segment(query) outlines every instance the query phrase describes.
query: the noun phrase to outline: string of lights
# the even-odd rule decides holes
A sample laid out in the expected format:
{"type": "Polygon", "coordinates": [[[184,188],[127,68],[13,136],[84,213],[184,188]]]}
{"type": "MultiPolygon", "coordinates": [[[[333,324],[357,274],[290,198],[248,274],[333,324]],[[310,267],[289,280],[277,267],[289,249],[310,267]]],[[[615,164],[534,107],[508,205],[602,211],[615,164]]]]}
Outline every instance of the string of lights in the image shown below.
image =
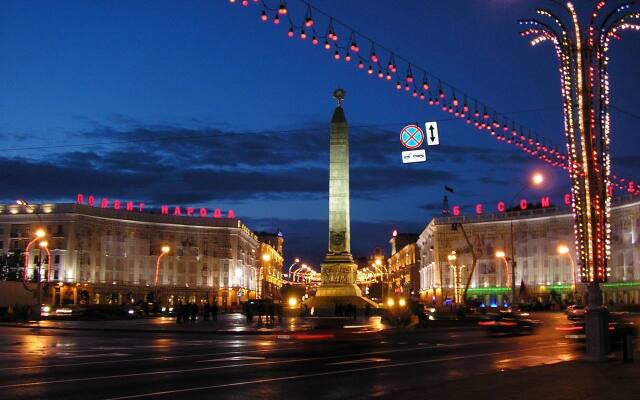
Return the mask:
{"type": "MultiPolygon", "coordinates": [[[[487,104],[468,94],[371,38],[342,21],[305,0],[296,0],[301,7],[289,7],[286,1],[278,0],[227,0],[232,4],[239,4],[248,8],[258,8],[260,12],[260,19],[263,23],[275,26],[284,25],[288,26],[286,37],[310,42],[312,46],[320,48],[330,54],[335,61],[350,63],[368,75],[393,86],[397,92],[402,93],[465,122],[498,141],[515,146],[529,155],[553,166],[565,169],[570,175],[581,168],[580,163],[572,166],[571,145],[565,151],[556,146],[542,135],[525,128],[506,113],[499,112],[487,104]]],[[[640,189],[632,182],[611,174],[612,187],[635,194],[640,194],[640,189]]],[[[552,40],[551,36],[542,34],[531,43],[537,44],[543,41],[552,40]]],[[[565,115],[569,106],[573,110],[573,105],[564,104],[565,115]]]]}

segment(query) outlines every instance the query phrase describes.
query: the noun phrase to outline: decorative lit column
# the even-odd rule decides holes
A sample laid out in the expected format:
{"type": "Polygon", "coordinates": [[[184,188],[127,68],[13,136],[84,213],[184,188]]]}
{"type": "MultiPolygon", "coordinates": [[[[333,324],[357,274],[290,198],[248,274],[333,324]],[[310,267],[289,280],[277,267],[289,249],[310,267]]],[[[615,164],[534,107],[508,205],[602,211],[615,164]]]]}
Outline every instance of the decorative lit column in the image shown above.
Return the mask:
{"type": "Polygon", "coordinates": [[[586,320],[587,358],[596,361],[606,360],[608,349],[607,310],[603,305],[600,284],[606,282],[610,273],[609,265],[611,238],[610,218],[613,189],[610,155],[609,75],[608,70],[610,40],[621,40],[621,32],[628,30],[640,31],[640,12],[631,13],[627,11],[633,3],[626,3],[611,9],[603,17],[599,13],[608,8],[606,0],[598,1],[591,15],[588,29],[583,33],[576,9],[572,2],[561,3],[553,0],[564,19],[547,9],[538,9],[537,14],[545,18],[546,22],[534,19],[519,22],[530,27],[520,33],[524,37],[533,37],[531,45],[547,42],[553,44],[558,59],[564,112],[566,145],[569,157],[567,166],[572,186],[572,209],[574,217],[576,256],[579,265],[581,281],[588,284],[588,310],[586,320]]]}

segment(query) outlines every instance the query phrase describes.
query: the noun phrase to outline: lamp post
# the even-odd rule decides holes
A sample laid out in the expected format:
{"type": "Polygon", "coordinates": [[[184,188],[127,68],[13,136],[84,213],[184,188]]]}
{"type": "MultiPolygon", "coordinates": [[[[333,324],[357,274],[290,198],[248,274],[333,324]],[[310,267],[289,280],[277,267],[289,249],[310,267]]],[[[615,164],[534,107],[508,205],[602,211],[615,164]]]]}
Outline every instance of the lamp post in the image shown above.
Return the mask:
{"type": "Polygon", "coordinates": [[[292,263],[288,269],[288,274],[287,276],[291,282],[291,271],[293,267],[297,265],[300,261],[300,259],[299,258],[295,258],[294,263],[292,263]]]}
{"type": "Polygon", "coordinates": [[[447,257],[449,264],[452,269],[454,273],[454,295],[455,299],[454,299],[457,304],[458,300],[458,278],[455,263],[457,259],[456,253],[455,251],[451,251],[451,252],[447,257]]]}
{"type": "MultiPolygon", "coordinates": [[[[515,282],[516,278],[515,273],[516,266],[515,253],[514,234],[513,229],[513,215],[511,215],[510,220],[510,225],[511,265],[511,303],[512,307],[516,300],[516,293],[515,282]]],[[[544,181],[544,176],[539,173],[534,173],[531,178],[531,181],[534,186],[540,186],[544,181]]],[[[526,182],[512,198],[510,202],[510,208],[512,208],[515,200],[528,186],[526,182]]]]}
{"type": "Polygon", "coordinates": [[[155,290],[155,301],[158,302],[158,297],[157,299],[158,291],[158,283],[160,268],[161,259],[167,254],[171,251],[170,246],[166,245],[161,246],[161,253],[158,255],[156,263],[155,278],[154,282],[155,290]]]}
{"type": "Polygon", "coordinates": [[[573,288],[574,302],[577,298],[577,273],[576,269],[575,262],[569,251],[569,247],[565,245],[559,245],[557,249],[559,255],[567,255],[570,260],[572,270],[573,274],[573,288]]]}
{"type": "Polygon", "coordinates": [[[28,277],[29,254],[29,251],[32,245],[37,241],[45,237],[45,231],[42,229],[38,229],[35,234],[35,238],[30,241],[27,245],[25,249],[24,271],[23,272],[23,281],[26,282],[28,277]]]}
{"type": "Polygon", "coordinates": [[[267,253],[263,253],[261,257],[262,259],[262,263],[259,271],[260,289],[260,298],[264,298],[265,286],[266,286],[265,281],[265,277],[269,268],[270,267],[271,255],[267,253]]]}

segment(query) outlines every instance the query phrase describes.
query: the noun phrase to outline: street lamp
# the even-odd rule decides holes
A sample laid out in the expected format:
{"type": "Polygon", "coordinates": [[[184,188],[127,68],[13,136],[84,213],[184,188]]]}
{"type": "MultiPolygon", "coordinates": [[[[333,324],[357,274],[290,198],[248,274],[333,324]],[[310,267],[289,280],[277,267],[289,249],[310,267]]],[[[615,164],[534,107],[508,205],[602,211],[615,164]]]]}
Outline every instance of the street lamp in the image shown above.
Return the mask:
{"type": "MultiPolygon", "coordinates": [[[[515,254],[514,236],[513,229],[513,214],[510,217],[510,230],[511,252],[511,305],[513,306],[516,300],[516,296],[515,279],[516,281],[515,272],[516,267],[515,254]]],[[[534,186],[540,186],[544,181],[544,176],[539,173],[534,173],[531,178],[531,181],[534,186]]],[[[515,200],[528,186],[526,182],[513,197],[510,202],[510,207],[512,207],[515,200]]]]}
{"type": "Polygon", "coordinates": [[[159,274],[160,266],[161,261],[162,257],[169,253],[171,249],[169,246],[165,245],[164,244],[161,248],[161,252],[157,258],[155,276],[155,301],[158,301],[157,296],[157,290],[159,274]]]}
{"type": "Polygon", "coordinates": [[[294,263],[291,264],[288,270],[288,274],[287,276],[291,282],[291,271],[293,267],[297,265],[300,261],[300,259],[299,258],[295,258],[294,263]]]}
{"type": "Polygon", "coordinates": [[[559,255],[566,255],[569,257],[573,273],[573,277],[574,283],[573,281],[574,293],[574,301],[576,300],[577,296],[577,274],[576,269],[575,262],[569,251],[569,247],[565,245],[559,245],[557,249],[559,255]]]}
{"type": "Polygon", "coordinates": [[[46,235],[45,231],[42,229],[38,229],[35,233],[35,238],[30,241],[27,245],[25,249],[24,271],[23,274],[23,281],[27,282],[28,273],[29,255],[29,251],[32,245],[37,241],[45,237],[46,235]]]}
{"type": "Polygon", "coordinates": [[[509,259],[506,255],[504,251],[500,250],[496,251],[495,256],[504,260],[505,266],[505,284],[508,288],[510,286],[509,271],[509,259]]]}

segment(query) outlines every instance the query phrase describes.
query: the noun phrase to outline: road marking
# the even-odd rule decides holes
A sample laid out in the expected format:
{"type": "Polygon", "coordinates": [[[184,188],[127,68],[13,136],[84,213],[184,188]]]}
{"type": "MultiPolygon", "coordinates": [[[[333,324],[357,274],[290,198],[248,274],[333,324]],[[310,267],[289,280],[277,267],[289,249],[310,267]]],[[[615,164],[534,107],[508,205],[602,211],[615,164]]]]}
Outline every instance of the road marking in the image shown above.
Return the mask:
{"type": "Polygon", "coordinates": [[[195,362],[198,363],[215,362],[226,361],[231,361],[252,360],[259,360],[266,359],[266,357],[246,356],[236,356],[232,357],[220,358],[215,359],[199,360],[195,362]]]}
{"type": "MultiPolygon", "coordinates": [[[[412,366],[418,365],[467,359],[472,359],[509,353],[511,353],[506,351],[462,356],[447,357],[443,358],[388,364],[356,368],[297,375],[236,382],[231,383],[196,387],[147,393],[109,398],[105,400],[119,400],[140,398],[151,397],[206,390],[251,385],[281,381],[336,375],[382,369],[412,366]]],[[[543,348],[558,347],[555,345],[517,350],[515,351],[524,351],[535,350],[543,348]]]]}
{"type": "Polygon", "coordinates": [[[129,356],[132,354],[122,353],[104,353],[100,354],[84,354],[72,355],[68,355],[61,357],[64,359],[87,358],[96,357],[120,357],[129,356]]]}
{"type": "MultiPolygon", "coordinates": [[[[174,374],[178,374],[186,372],[193,372],[231,368],[250,366],[258,366],[296,363],[310,361],[316,361],[341,358],[358,357],[370,355],[389,354],[394,353],[433,349],[438,348],[437,346],[426,346],[424,347],[417,347],[397,349],[383,350],[366,353],[359,353],[319,357],[313,358],[313,357],[284,360],[234,364],[219,366],[204,367],[183,369],[156,371],[144,372],[125,374],[78,378],[59,380],[49,380],[14,384],[4,385],[0,385],[0,388],[7,388],[37,386],[52,384],[67,383],[86,381],[117,379],[132,377],[174,374]]],[[[453,344],[446,347],[461,347],[489,343],[494,341],[483,341],[481,342],[470,342],[458,344],[453,344]]]]}
{"type": "Polygon", "coordinates": [[[390,359],[380,358],[364,358],[362,359],[345,361],[326,364],[329,365],[343,365],[358,364],[363,363],[382,362],[386,362],[391,361],[390,359]]]}
{"type": "Polygon", "coordinates": [[[24,370],[29,369],[55,368],[66,367],[92,365],[114,363],[146,361],[160,360],[164,361],[169,360],[176,359],[222,355],[228,355],[242,353],[240,354],[267,352],[291,350],[296,348],[288,348],[268,349],[250,350],[225,352],[183,355],[177,355],[173,356],[169,355],[129,359],[109,360],[95,361],[76,363],[50,364],[43,364],[32,366],[26,366],[6,367],[0,368],[0,371],[7,370],[16,370],[20,369],[24,370]]]}

